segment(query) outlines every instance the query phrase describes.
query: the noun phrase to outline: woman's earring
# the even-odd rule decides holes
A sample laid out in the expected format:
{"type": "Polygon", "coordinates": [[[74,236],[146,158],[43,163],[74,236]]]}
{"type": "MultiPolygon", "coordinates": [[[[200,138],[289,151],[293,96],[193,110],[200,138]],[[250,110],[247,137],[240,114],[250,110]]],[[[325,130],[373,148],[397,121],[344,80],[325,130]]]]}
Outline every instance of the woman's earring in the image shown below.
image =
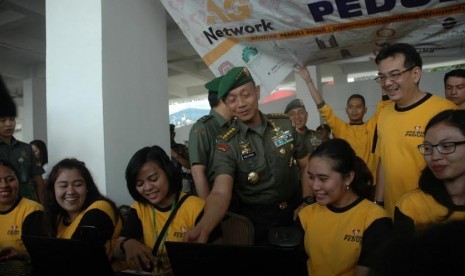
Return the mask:
{"type": "Polygon", "coordinates": [[[350,188],[350,184],[348,185],[346,185],[346,190],[350,190],[351,186],[350,188]]]}

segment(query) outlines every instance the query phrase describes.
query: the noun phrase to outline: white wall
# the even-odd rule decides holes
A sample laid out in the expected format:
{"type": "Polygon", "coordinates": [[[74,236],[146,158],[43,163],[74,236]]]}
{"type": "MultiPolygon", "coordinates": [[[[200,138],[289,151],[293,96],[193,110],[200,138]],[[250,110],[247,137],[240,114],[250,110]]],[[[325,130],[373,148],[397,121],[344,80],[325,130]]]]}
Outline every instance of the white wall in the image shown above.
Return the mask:
{"type": "MultiPolygon", "coordinates": [[[[372,80],[368,80],[364,81],[359,81],[342,85],[323,86],[323,97],[328,104],[333,107],[337,115],[342,119],[348,122],[347,116],[345,112],[346,102],[347,98],[352,94],[357,93],[363,95],[365,98],[368,109],[365,117],[365,121],[375,113],[377,103],[381,98],[381,92],[379,84],[372,80]]],[[[432,93],[439,96],[444,97],[444,90],[443,79],[445,72],[438,71],[440,72],[423,72],[422,78],[420,82],[420,87],[423,91],[432,93]]]]}

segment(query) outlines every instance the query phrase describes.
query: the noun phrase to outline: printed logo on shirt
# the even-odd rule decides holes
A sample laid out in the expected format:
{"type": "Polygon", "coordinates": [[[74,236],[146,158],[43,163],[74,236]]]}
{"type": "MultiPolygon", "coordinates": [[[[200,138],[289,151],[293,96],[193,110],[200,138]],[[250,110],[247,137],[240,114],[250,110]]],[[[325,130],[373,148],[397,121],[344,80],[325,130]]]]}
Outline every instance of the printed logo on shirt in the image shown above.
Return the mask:
{"type": "Polygon", "coordinates": [[[180,231],[180,232],[175,231],[174,233],[174,237],[178,238],[182,238],[184,236],[184,232],[185,234],[188,230],[187,227],[183,226],[181,226],[180,231]]]}
{"type": "Polygon", "coordinates": [[[353,242],[361,243],[362,241],[363,236],[359,235],[361,234],[361,231],[358,229],[353,229],[351,234],[346,234],[344,237],[344,241],[353,242]]]}
{"type": "Polygon", "coordinates": [[[13,226],[9,226],[11,227],[7,230],[7,235],[10,236],[18,236],[20,235],[20,231],[18,226],[14,225],[13,226]]]}
{"type": "Polygon", "coordinates": [[[424,131],[422,131],[422,127],[418,125],[416,125],[415,127],[414,125],[414,130],[410,130],[406,131],[405,136],[406,137],[424,137],[424,131]]]}

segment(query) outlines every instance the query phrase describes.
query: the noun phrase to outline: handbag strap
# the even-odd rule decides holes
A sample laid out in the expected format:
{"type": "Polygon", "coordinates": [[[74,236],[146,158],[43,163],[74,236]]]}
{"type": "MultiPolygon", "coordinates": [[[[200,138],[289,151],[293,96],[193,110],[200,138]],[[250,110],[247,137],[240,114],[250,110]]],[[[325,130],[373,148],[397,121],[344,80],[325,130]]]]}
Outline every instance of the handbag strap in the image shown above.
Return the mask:
{"type": "Polygon", "coordinates": [[[158,249],[163,238],[167,230],[178,210],[183,203],[190,195],[186,195],[179,199],[179,200],[175,207],[172,211],[169,217],[163,227],[157,239],[153,248],[152,253],[155,256],[159,255],[158,254],[158,249]]]}

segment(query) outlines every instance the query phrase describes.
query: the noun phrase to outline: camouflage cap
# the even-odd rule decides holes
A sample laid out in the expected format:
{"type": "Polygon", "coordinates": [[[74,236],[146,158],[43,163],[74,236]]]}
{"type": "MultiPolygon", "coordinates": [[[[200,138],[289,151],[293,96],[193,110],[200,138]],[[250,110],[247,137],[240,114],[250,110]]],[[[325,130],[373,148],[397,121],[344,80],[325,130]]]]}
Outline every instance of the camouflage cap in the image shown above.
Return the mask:
{"type": "Polygon", "coordinates": [[[301,107],[305,109],[306,110],[305,106],[302,100],[300,99],[293,99],[286,107],[284,113],[287,113],[292,110],[296,108],[300,108],[301,107]]]}
{"type": "Polygon", "coordinates": [[[245,67],[234,67],[227,72],[223,77],[220,83],[218,91],[218,99],[224,99],[230,91],[236,88],[249,82],[254,81],[249,70],[245,67]]]}
{"type": "Polygon", "coordinates": [[[220,83],[223,78],[223,76],[219,76],[221,77],[218,77],[205,84],[205,88],[209,91],[218,92],[219,87],[220,83]]]}

